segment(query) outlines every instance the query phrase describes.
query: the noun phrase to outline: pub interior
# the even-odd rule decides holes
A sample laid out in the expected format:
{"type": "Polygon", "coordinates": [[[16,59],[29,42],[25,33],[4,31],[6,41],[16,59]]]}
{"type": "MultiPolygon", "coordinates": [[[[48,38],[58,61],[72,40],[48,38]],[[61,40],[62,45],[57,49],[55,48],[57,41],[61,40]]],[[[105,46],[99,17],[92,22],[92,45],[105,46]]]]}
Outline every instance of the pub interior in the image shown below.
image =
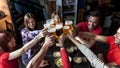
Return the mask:
{"type": "MultiPolygon", "coordinates": [[[[100,25],[103,31],[101,35],[108,36],[114,36],[117,30],[120,26],[120,0],[0,0],[0,31],[2,30],[6,30],[11,32],[14,36],[17,41],[16,40],[17,46],[17,48],[21,48],[23,45],[22,37],[21,34],[21,30],[25,27],[24,22],[24,17],[26,13],[31,13],[34,15],[36,22],[36,24],[39,30],[45,28],[49,29],[47,31],[53,35],[54,34],[56,38],[60,38],[58,37],[62,34],[60,33],[70,34],[71,31],[76,29],[74,27],[78,24],[84,21],[88,21],[87,20],[89,13],[90,12],[95,10],[99,10],[101,15],[100,21],[100,25]],[[54,11],[58,11],[57,12],[59,16],[57,17],[52,18],[51,16],[54,11]],[[58,18],[62,19],[59,21],[56,19],[58,18]]],[[[67,38],[66,39],[64,43],[67,53],[69,58],[69,60],[71,64],[71,68],[94,68],[90,63],[90,62],[85,56],[77,47],[72,41],[67,38]]],[[[60,55],[60,48],[57,40],[54,46],[50,47],[45,57],[45,60],[47,60],[49,64],[48,66],[42,67],[40,68],[62,68],[62,63],[60,55]]],[[[99,42],[95,42],[95,46],[96,44],[98,46],[97,53],[102,53],[103,58],[104,56],[104,61],[107,61],[107,54],[109,47],[109,45],[104,43],[99,42]]],[[[21,56],[20,59],[22,68],[25,68],[25,66],[22,61],[21,56]]],[[[44,41],[44,38],[41,40],[44,41]]],[[[89,30],[88,32],[90,32],[89,30]]]]}

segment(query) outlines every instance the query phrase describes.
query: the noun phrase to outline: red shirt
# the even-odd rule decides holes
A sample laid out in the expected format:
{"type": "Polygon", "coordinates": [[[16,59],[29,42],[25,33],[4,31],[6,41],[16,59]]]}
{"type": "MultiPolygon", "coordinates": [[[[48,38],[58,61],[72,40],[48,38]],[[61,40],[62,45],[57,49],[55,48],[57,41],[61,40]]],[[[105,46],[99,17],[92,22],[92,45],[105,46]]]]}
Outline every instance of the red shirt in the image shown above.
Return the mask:
{"type": "Polygon", "coordinates": [[[114,43],[115,39],[113,36],[108,36],[107,38],[107,42],[110,46],[110,48],[109,48],[107,56],[108,62],[114,62],[119,65],[120,65],[120,49],[119,45],[114,43]]]}
{"type": "Polygon", "coordinates": [[[8,58],[10,53],[8,52],[4,52],[6,53],[0,53],[0,68],[19,68],[18,61],[17,59],[11,60],[9,62],[8,58]]]}
{"type": "Polygon", "coordinates": [[[71,68],[71,65],[66,51],[63,47],[62,49],[61,47],[60,52],[62,60],[62,68],[71,68]]]}
{"type": "MultiPolygon", "coordinates": [[[[77,26],[80,30],[82,32],[89,32],[88,26],[88,22],[82,22],[78,24],[77,25],[77,26]]],[[[99,35],[102,34],[103,31],[101,26],[99,24],[97,27],[92,30],[92,33],[99,35]]]]}

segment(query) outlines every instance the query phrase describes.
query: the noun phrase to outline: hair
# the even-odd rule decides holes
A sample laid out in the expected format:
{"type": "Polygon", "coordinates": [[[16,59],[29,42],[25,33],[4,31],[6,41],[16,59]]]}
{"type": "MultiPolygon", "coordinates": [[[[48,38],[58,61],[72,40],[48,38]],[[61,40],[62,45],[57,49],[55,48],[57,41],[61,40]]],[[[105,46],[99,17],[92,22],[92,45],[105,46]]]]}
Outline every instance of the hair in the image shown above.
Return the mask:
{"type": "Polygon", "coordinates": [[[13,36],[10,32],[6,31],[0,31],[0,46],[4,51],[9,52],[10,52],[9,46],[8,45],[9,40],[10,41],[13,36]]]}
{"type": "MultiPolygon", "coordinates": [[[[24,17],[24,24],[26,28],[28,28],[28,30],[32,30],[28,27],[29,20],[31,18],[35,19],[34,15],[31,13],[26,13],[24,17]]],[[[36,26],[35,25],[35,27],[36,27],[36,26]]]]}
{"type": "Polygon", "coordinates": [[[56,14],[57,15],[58,15],[61,21],[61,18],[62,20],[60,13],[59,15],[58,11],[53,11],[51,15],[51,18],[54,18],[56,14]]]}
{"type": "Polygon", "coordinates": [[[100,20],[101,16],[100,11],[98,10],[93,10],[95,11],[91,11],[87,17],[88,18],[91,16],[98,17],[100,20]]]}

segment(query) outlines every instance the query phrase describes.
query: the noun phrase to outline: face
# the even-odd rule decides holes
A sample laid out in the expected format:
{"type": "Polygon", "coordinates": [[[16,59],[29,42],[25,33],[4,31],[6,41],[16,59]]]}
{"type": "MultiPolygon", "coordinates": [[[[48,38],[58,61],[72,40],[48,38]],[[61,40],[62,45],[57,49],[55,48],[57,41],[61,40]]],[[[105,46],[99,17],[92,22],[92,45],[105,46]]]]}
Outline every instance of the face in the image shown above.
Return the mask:
{"type": "Polygon", "coordinates": [[[13,36],[10,41],[9,40],[8,45],[11,49],[15,47],[16,45],[15,38],[13,36]]]}
{"type": "Polygon", "coordinates": [[[32,18],[31,18],[27,21],[29,21],[28,26],[30,28],[34,30],[35,26],[35,24],[36,24],[34,19],[32,18]]]}
{"type": "Polygon", "coordinates": [[[56,16],[55,14],[54,19],[57,20],[58,24],[60,22],[60,18],[57,14],[56,16]]]}
{"type": "Polygon", "coordinates": [[[90,16],[88,19],[88,26],[89,30],[93,30],[99,23],[99,18],[98,17],[90,16]]]}
{"type": "Polygon", "coordinates": [[[117,44],[120,44],[120,27],[117,31],[118,32],[114,35],[115,39],[115,43],[117,44]]]}

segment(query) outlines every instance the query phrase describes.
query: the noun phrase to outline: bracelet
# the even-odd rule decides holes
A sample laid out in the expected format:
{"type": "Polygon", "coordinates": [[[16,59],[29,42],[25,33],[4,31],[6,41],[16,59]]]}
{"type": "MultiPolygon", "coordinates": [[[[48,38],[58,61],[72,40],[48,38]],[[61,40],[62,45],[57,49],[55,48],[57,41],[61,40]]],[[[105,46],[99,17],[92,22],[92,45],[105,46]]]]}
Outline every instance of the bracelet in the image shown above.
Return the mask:
{"type": "Polygon", "coordinates": [[[36,37],[35,40],[37,42],[40,40],[36,37]]]}

